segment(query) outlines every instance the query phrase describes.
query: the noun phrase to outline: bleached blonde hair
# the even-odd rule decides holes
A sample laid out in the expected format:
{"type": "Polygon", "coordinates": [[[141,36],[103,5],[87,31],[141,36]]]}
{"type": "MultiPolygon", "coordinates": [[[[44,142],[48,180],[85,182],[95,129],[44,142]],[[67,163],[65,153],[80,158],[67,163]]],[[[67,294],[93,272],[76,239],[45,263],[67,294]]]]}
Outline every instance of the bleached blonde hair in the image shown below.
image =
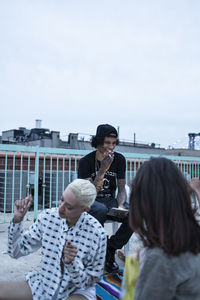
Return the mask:
{"type": "Polygon", "coordinates": [[[86,207],[90,208],[90,207],[93,203],[95,200],[97,194],[95,186],[89,180],[83,179],[76,179],[68,185],[67,188],[68,189],[76,196],[79,202],[82,207],[86,207]]]}

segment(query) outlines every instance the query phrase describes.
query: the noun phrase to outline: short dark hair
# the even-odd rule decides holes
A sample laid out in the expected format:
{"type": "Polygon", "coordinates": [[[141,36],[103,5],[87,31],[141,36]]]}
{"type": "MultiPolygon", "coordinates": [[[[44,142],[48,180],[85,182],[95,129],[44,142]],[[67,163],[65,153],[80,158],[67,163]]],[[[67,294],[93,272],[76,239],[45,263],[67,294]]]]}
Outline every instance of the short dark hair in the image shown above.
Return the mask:
{"type": "Polygon", "coordinates": [[[130,207],[129,222],[132,229],[139,233],[144,243],[144,245],[150,248],[155,247],[162,248],[166,253],[174,255],[190,251],[196,254],[200,252],[200,227],[194,216],[195,212],[191,204],[189,184],[174,162],[168,159],[159,157],[160,158],[152,158],[144,163],[137,172],[132,184],[130,199],[130,207]]]}
{"type": "MultiPolygon", "coordinates": [[[[104,142],[105,137],[99,136],[93,136],[91,140],[91,146],[95,148],[99,147],[97,146],[101,146],[105,143],[104,142]]],[[[116,145],[120,144],[119,143],[119,141],[117,138],[116,140],[116,145]]]]}

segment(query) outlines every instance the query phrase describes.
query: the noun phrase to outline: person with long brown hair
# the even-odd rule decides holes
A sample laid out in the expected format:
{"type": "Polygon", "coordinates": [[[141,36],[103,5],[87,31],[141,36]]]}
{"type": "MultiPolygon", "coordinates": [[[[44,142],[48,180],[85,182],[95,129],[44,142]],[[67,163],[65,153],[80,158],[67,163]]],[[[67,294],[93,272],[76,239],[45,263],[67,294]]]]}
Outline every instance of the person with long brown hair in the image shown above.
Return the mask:
{"type": "Polygon", "coordinates": [[[175,300],[200,299],[200,227],[195,217],[195,209],[191,204],[189,184],[177,166],[169,159],[158,157],[160,158],[152,158],[140,167],[132,184],[130,199],[130,209],[129,220],[131,228],[140,235],[146,250],[144,262],[140,270],[135,290],[134,300],[175,300]]]}

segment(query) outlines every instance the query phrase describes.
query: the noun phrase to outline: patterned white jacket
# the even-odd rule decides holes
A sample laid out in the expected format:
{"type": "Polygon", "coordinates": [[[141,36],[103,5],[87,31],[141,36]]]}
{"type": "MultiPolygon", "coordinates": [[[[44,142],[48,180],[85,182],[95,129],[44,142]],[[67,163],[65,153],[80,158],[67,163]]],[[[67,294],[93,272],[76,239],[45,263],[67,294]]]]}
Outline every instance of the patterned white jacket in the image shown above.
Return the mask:
{"type": "Polygon", "coordinates": [[[27,255],[38,250],[41,246],[41,261],[40,270],[33,270],[28,273],[26,277],[32,292],[33,300],[49,300],[54,299],[56,293],[56,299],[65,299],[77,289],[86,289],[94,285],[100,278],[103,273],[106,249],[106,233],[100,223],[86,212],[83,212],[76,224],[71,228],[67,225],[66,220],[59,217],[57,207],[43,211],[39,216],[35,223],[27,230],[23,232],[22,222],[17,224],[11,222],[8,234],[8,252],[11,257],[16,258],[27,255]],[[62,275],[60,263],[62,258],[63,247],[68,240],[71,240],[72,244],[76,245],[78,250],[77,255],[73,261],[69,264],[64,264],[64,271],[62,275]]]}

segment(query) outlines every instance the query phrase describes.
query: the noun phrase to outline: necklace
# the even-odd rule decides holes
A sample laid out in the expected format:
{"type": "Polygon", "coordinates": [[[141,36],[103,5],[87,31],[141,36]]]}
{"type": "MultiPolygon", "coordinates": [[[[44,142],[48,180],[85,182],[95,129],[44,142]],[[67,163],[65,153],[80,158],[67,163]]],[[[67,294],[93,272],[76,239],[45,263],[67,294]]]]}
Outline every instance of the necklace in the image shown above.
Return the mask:
{"type": "Polygon", "coordinates": [[[96,175],[98,171],[99,171],[101,162],[102,161],[98,160],[97,156],[98,158],[97,153],[96,151],[95,158],[95,171],[96,175]]]}
{"type": "Polygon", "coordinates": [[[97,160],[97,158],[95,158],[95,173],[97,173],[99,171],[100,167],[100,161],[97,160]]]}

